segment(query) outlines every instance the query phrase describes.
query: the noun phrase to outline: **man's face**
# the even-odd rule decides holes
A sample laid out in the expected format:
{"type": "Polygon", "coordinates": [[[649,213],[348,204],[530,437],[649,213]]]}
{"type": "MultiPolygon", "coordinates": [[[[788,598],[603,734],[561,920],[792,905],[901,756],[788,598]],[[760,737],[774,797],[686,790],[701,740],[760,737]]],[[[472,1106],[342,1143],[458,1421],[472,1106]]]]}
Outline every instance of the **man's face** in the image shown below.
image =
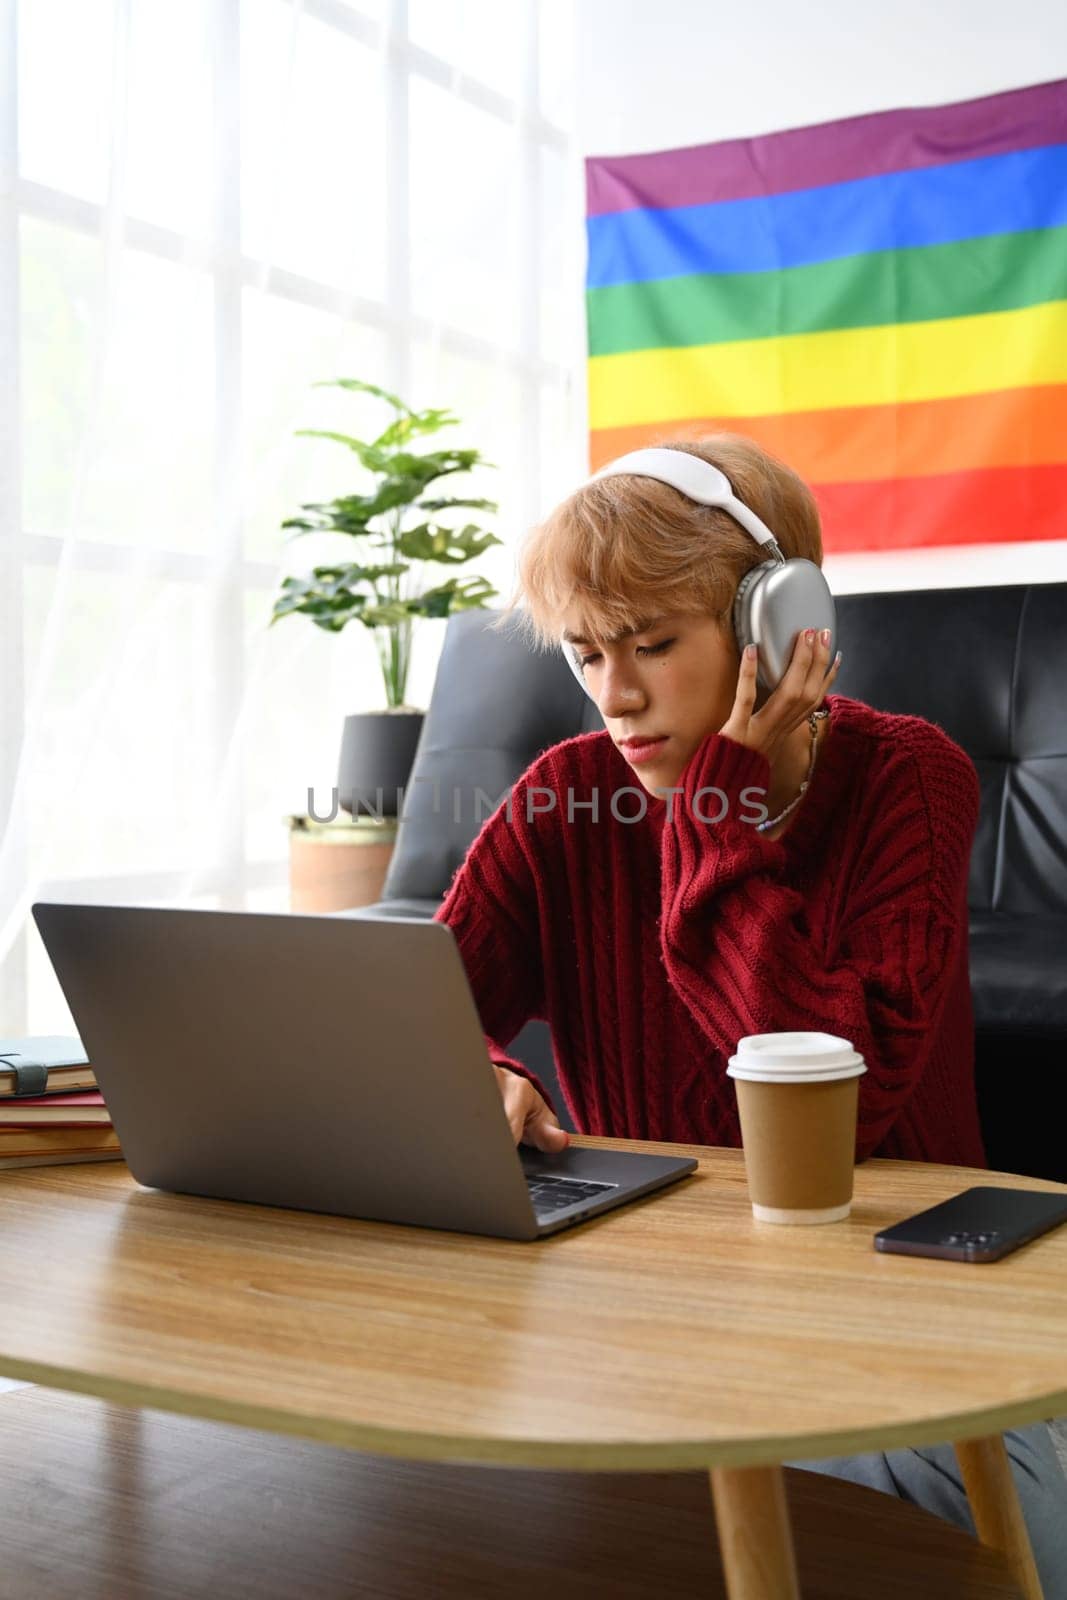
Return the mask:
{"type": "Polygon", "coordinates": [[[736,696],[740,658],[731,630],[712,616],[672,613],[651,620],[641,631],[613,642],[585,638],[577,622],[563,622],[570,648],[583,666],[582,677],[601,713],[608,732],[632,767],[635,775],[649,793],[677,786],[687,763],[708,733],[716,732],[728,721],[736,696]],[[629,738],[661,740],[644,751],[624,745],[629,738]]]}

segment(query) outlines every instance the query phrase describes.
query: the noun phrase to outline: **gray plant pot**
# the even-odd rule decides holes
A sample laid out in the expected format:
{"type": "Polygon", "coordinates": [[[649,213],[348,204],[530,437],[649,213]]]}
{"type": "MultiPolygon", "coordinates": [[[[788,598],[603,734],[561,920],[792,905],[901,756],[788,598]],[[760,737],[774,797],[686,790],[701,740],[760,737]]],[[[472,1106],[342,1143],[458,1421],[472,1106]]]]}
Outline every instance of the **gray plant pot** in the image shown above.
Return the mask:
{"type": "Polygon", "coordinates": [[[407,786],[424,718],[424,711],[403,709],[352,714],[345,718],[338,772],[338,795],[340,806],[355,815],[396,816],[403,803],[403,791],[407,786]]]}

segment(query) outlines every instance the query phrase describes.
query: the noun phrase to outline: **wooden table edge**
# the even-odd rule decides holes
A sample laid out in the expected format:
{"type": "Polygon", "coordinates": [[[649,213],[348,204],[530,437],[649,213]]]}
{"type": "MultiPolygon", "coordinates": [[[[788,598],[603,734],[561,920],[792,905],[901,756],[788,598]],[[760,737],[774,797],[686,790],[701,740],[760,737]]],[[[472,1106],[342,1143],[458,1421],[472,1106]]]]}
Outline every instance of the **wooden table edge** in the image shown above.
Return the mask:
{"type": "Polygon", "coordinates": [[[6,1356],[0,1349],[0,1376],[47,1388],[92,1396],[128,1407],[144,1408],[306,1439],[366,1453],[415,1460],[464,1462],[576,1471],[684,1471],[782,1465],[792,1461],[973,1440],[999,1435],[1008,1429],[1044,1421],[1067,1412],[1067,1389],[984,1410],[883,1426],[865,1434],[822,1433],[776,1438],[650,1442],[524,1440],[446,1435],[345,1423],[327,1416],[232,1401],[216,1395],[160,1387],[6,1356]]]}

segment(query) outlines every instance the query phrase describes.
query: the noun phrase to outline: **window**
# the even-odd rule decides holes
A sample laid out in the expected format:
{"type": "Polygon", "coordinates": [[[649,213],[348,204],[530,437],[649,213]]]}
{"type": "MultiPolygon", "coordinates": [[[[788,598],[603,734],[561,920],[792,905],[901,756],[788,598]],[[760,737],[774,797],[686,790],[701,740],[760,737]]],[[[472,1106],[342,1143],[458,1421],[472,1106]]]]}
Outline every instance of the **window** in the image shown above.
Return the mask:
{"type": "MultiPolygon", "coordinates": [[[[344,713],[383,704],[372,640],[360,629],[330,638],[301,619],[266,628],[280,572],[306,564],[312,553],[284,545],[279,523],[301,503],[353,487],[352,463],[336,445],[292,437],[298,427],[373,428],[379,413],[315,380],[358,375],[462,416],[454,441],[476,445],[502,470],[480,482],[502,505],[496,528],[507,543],[477,565],[503,592],[511,586],[513,540],[584,471],[581,172],[570,129],[570,0],[181,0],[23,0],[3,13],[14,33],[1,57],[0,167],[14,177],[0,206],[0,294],[16,316],[0,318],[0,358],[5,372],[0,435],[0,1034],[63,1031],[72,1026],[28,913],[34,897],[284,908],[287,840],[283,818],[332,784],[344,713]]],[[[418,627],[410,697],[427,703],[444,623],[418,627]]]]}

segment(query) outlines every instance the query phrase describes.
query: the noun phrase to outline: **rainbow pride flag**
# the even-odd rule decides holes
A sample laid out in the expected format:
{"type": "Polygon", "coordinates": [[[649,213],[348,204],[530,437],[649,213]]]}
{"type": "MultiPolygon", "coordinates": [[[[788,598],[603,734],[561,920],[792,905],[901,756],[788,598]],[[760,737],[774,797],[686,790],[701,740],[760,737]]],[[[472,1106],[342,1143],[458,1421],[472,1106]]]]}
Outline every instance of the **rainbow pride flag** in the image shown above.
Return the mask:
{"type": "Polygon", "coordinates": [[[840,551],[1067,538],[1067,80],[946,106],[880,113],[759,137],[645,155],[587,160],[590,456],[592,469],[635,447],[723,428],[751,435],[799,471],[815,488],[823,517],[825,549],[840,551]]]}

